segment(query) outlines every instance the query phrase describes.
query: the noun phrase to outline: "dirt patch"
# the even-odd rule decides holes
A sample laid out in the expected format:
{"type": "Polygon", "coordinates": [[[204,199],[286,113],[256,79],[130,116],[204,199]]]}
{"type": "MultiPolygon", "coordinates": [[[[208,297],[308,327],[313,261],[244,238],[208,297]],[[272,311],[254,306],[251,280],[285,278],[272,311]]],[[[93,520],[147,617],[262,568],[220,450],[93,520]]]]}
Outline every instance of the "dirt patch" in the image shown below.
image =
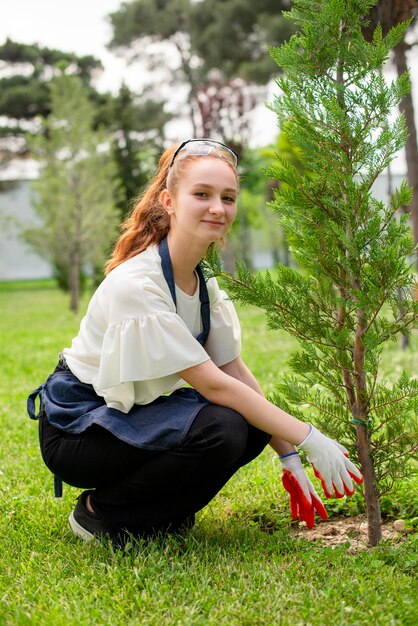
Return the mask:
{"type": "MultiPolygon", "coordinates": [[[[349,553],[353,553],[370,548],[368,544],[367,521],[365,516],[360,515],[351,518],[335,519],[328,521],[318,522],[313,529],[308,530],[303,522],[293,526],[291,532],[292,536],[299,536],[309,540],[320,541],[329,546],[337,546],[343,543],[350,543],[349,553]]],[[[382,527],[382,535],[383,539],[403,541],[408,533],[414,532],[404,526],[403,519],[384,523],[382,527]]]]}

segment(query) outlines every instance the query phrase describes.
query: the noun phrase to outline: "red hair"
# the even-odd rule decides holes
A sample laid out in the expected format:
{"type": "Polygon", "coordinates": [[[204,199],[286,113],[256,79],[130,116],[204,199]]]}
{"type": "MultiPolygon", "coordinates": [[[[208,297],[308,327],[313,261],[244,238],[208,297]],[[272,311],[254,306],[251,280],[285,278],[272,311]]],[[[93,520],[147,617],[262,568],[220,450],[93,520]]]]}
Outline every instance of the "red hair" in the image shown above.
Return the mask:
{"type": "MultiPolygon", "coordinates": [[[[161,203],[160,198],[162,191],[167,188],[170,192],[176,189],[180,175],[188,163],[199,158],[199,156],[190,155],[186,159],[176,160],[170,169],[170,164],[177,146],[173,146],[166,149],[160,158],[157,171],[142,194],[134,202],[131,211],[121,226],[122,233],[117,242],[110,258],[104,267],[106,275],[119,265],[154,244],[158,244],[168,233],[170,229],[170,217],[161,203]]],[[[223,158],[213,153],[214,158],[223,158]]]]}
{"type": "Polygon", "coordinates": [[[112,254],[105,267],[105,274],[107,274],[121,263],[131,258],[151,245],[158,243],[167,235],[170,227],[170,218],[160,201],[161,192],[166,188],[169,166],[176,147],[174,146],[164,151],[160,159],[157,171],[142,194],[135,200],[131,211],[121,226],[122,233],[117,242],[112,254]]]}

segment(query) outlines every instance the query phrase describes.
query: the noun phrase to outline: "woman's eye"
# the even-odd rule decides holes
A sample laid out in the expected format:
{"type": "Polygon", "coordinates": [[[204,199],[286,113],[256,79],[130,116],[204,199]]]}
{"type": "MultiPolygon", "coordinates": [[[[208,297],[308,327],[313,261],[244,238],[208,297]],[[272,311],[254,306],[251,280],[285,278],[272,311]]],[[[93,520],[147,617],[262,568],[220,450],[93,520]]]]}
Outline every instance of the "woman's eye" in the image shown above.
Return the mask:
{"type": "Polygon", "coordinates": [[[204,198],[208,197],[208,194],[205,192],[197,192],[194,194],[198,197],[200,197],[204,198]]]}
{"type": "Polygon", "coordinates": [[[235,203],[236,201],[237,200],[233,197],[229,196],[224,196],[223,199],[224,202],[231,203],[235,203]]]}

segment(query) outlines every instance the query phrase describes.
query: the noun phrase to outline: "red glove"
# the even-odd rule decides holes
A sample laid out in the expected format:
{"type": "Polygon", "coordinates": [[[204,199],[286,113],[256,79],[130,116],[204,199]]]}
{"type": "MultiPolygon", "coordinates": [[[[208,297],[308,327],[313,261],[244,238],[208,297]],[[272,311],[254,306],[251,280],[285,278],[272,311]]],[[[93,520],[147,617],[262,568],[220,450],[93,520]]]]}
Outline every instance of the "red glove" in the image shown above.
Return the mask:
{"type": "Polygon", "coordinates": [[[306,522],[307,528],[313,528],[314,524],[315,510],[323,520],[328,518],[326,510],[321,500],[316,492],[303,467],[297,452],[279,457],[283,468],[282,481],[284,487],[290,495],[290,505],[292,520],[298,520],[306,522]]]}

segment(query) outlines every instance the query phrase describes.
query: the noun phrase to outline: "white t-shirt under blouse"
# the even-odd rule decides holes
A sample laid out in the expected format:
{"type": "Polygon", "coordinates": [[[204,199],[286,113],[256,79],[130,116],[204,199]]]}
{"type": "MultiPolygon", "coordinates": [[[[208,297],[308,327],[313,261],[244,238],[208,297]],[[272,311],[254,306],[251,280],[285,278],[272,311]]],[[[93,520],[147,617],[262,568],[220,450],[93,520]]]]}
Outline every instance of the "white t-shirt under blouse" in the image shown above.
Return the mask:
{"type": "Polygon", "coordinates": [[[239,357],[241,349],[240,326],[233,304],[219,287],[215,278],[211,278],[207,284],[210,303],[211,327],[204,349],[195,338],[202,332],[200,311],[199,286],[191,297],[176,287],[177,311],[162,271],[161,261],[157,245],[151,247],[118,266],[105,278],[92,297],[86,314],[81,323],[78,335],[73,339],[71,348],[65,348],[63,352],[71,370],[82,382],[92,384],[97,394],[104,398],[108,406],[127,413],[134,404],[148,404],[162,394],[169,393],[185,385],[185,381],[178,376],[177,372],[212,359],[219,367],[239,357]]]}

